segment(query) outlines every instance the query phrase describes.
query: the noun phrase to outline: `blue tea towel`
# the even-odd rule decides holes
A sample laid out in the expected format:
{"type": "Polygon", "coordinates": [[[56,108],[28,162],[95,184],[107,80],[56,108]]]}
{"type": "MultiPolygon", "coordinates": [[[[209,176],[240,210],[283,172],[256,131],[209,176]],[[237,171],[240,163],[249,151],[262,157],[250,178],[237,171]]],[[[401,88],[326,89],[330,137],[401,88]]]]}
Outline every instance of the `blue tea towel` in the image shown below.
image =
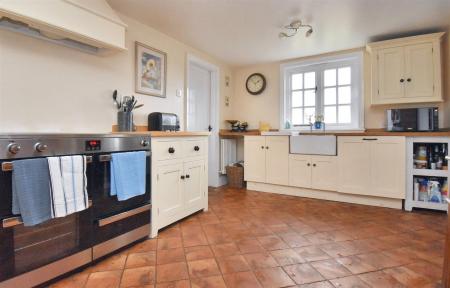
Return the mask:
{"type": "Polygon", "coordinates": [[[116,153],[112,154],[111,164],[111,190],[110,192],[111,196],[117,195],[118,201],[123,201],[139,195],[145,194],[146,186],[146,151],[140,151],[138,152],[134,152],[116,153]]]}
{"type": "Polygon", "coordinates": [[[12,184],[13,202],[12,213],[21,215],[24,226],[31,226],[39,224],[52,218],[51,207],[51,197],[48,162],[46,158],[40,158],[38,159],[19,160],[13,161],[12,184]]]}

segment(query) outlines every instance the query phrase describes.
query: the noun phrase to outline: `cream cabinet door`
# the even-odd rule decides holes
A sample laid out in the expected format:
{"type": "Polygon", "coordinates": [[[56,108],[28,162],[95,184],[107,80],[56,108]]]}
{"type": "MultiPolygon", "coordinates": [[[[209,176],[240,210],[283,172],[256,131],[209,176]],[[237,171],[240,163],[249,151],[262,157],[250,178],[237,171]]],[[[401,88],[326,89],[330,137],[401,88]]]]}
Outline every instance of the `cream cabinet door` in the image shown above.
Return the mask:
{"type": "Polygon", "coordinates": [[[289,154],[289,186],[301,187],[306,188],[311,188],[311,156],[306,155],[289,154]]]}
{"type": "Polygon", "coordinates": [[[406,89],[405,97],[412,98],[422,98],[426,97],[430,98],[434,97],[434,70],[433,43],[424,43],[410,46],[405,46],[405,59],[406,81],[405,85],[406,89]]]}
{"type": "Polygon", "coordinates": [[[378,50],[378,97],[377,97],[380,102],[390,101],[390,99],[399,99],[404,97],[405,81],[405,72],[404,47],[396,47],[394,48],[389,48],[378,50]]]}
{"type": "Polygon", "coordinates": [[[311,177],[311,184],[312,188],[320,190],[337,191],[337,161],[336,156],[312,156],[311,159],[312,166],[311,172],[312,170],[311,177]]]}
{"type": "Polygon", "coordinates": [[[244,141],[244,177],[246,181],[262,182],[266,182],[266,148],[265,150],[266,142],[266,136],[245,136],[244,141]]]}
{"type": "Polygon", "coordinates": [[[185,197],[186,207],[189,210],[198,210],[202,208],[207,186],[204,179],[206,174],[205,167],[205,163],[202,159],[198,161],[188,162],[184,163],[185,183],[184,193],[185,197]]]}
{"type": "Polygon", "coordinates": [[[266,148],[265,146],[266,154],[266,183],[272,184],[285,185],[289,185],[289,176],[288,172],[289,164],[289,136],[266,136],[266,148]]]}
{"type": "Polygon", "coordinates": [[[406,165],[405,163],[406,159],[405,153],[406,146],[404,137],[397,137],[390,136],[386,137],[377,137],[378,141],[372,141],[370,149],[370,160],[371,172],[370,187],[371,195],[375,196],[392,198],[405,199],[405,182],[406,177],[405,173],[406,165]]]}
{"type": "Polygon", "coordinates": [[[360,137],[347,136],[349,137],[338,137],[338,192],[366,195],[371,194],[368,190],[371,182],[370,179],[370,140],[364,140],[360,137]]]}
{"type": "Polygon", "coordinates": [[[161,222],[170,221],[171,217],[179,213],[183,212],[185,202],[183,192],[185,183],[182,177],[184,174],[183,164],[179,164],[169,165],[156,167],[156,186],[153,190],[153,193],[157,193],[156,197],[157,201],[158,216],[161,220],[161,222]]]}

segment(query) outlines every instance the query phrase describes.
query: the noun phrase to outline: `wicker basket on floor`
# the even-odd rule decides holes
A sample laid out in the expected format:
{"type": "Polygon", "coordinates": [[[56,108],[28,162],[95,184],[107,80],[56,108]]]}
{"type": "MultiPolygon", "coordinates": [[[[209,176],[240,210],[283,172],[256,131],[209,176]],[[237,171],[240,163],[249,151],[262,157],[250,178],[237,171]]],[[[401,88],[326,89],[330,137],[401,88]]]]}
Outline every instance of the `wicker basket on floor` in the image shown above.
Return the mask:
{"type": "Polygon", "coordinates": [[[238,188],[243,188],[244,186],[244,168],[241,166],[226,166],[226,171],[228,179],[228,183],[229,187],[238,188]]]}

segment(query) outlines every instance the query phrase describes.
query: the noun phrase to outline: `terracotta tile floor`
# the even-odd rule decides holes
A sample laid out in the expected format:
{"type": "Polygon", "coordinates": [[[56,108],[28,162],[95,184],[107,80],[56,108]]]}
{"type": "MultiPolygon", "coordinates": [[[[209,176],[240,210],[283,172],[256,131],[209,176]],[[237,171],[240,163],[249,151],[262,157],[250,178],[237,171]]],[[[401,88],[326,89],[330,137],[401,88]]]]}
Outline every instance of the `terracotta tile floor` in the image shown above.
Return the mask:
{"type": "Polygon", "coordinates": [[[444,241],[447,218],[445,214],[426,212],[415,212],[411,213],[389,209],[317,200],[226,188],[209,190],[210,211],[196,214],[161,231],[158,238],[145,240],[51,286],[54,287],[157,287],[202,287],[365,287],[439,287],[443,260],[444,241]]]}

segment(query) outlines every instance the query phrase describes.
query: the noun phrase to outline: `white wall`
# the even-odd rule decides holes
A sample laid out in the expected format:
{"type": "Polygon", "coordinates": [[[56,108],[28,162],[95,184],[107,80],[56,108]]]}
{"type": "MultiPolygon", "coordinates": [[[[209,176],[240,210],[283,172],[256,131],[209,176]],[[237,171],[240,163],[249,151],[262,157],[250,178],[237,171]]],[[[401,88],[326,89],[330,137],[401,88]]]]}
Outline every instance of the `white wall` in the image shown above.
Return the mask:
{"type": "MultiPolygon", "coordinates": [[[[313,58],[318,56],[307,57],[288,60],[241,67],[234,70],[234,86],[233,105],[234,109],[232,114],[234,119],[249,122],[249,129],[257,129],[260,121],[268,122],[275,129],[279,129],[280,99],[280,64],[285,62],[303,60],[313,58]],[[246,92],[245,85],[245,81],[249,75],[257,72],[261,73],[267,78],[267,88],[262,94],[254,96],[246,92]]],[[[365,52],[364,63],[364,100],[365,128],[371,129],[376,128],[384,128],[385,124],[385,110],[389,108],[415,107],[435,105],[440,108],[440,126],[450,128],[450,109],[448,99],[450,92],[450,37],[446,37],[443,44],[444,90],[445,103],[435,104],[393,105],[372,106],[370,103],[370,57],[365,52]]],[[[364,47],[350,50],[324,54],[326,56],[364,50],[364,47]]]]}
{"type": "Polygon", "coordinates": [[[127,51],[104,57],[87,54],[75,50],[10,32],[0,30],[0,133],[13,132],[98,132],[102,133],[111,131],[111,125],[116,123],[116,111],[112,103],[112,91],[117,88],[124,95],[134,94],[145,106],[135,112],[135,122],[139,125],[146,125],[148,113],[156,111],[177,113],[184,123],[184,97],[175,97],[176,89],[185,89],[186,54],[191,53],[220,67],[221,97],[221,119],[229,118],[231,107],[225,107],[223,97],[232,93],[232,89],[224,87],[224,78],[232,74],[230,68],[225,64],[168,36],[125,16],[121,15],[122,20],[128,24],[127,37],[127,51]],[[167,98],[161,98],[135,94],[134,89],[134,44],[135,40],[168,53],[167,73],[167,98]]]}

